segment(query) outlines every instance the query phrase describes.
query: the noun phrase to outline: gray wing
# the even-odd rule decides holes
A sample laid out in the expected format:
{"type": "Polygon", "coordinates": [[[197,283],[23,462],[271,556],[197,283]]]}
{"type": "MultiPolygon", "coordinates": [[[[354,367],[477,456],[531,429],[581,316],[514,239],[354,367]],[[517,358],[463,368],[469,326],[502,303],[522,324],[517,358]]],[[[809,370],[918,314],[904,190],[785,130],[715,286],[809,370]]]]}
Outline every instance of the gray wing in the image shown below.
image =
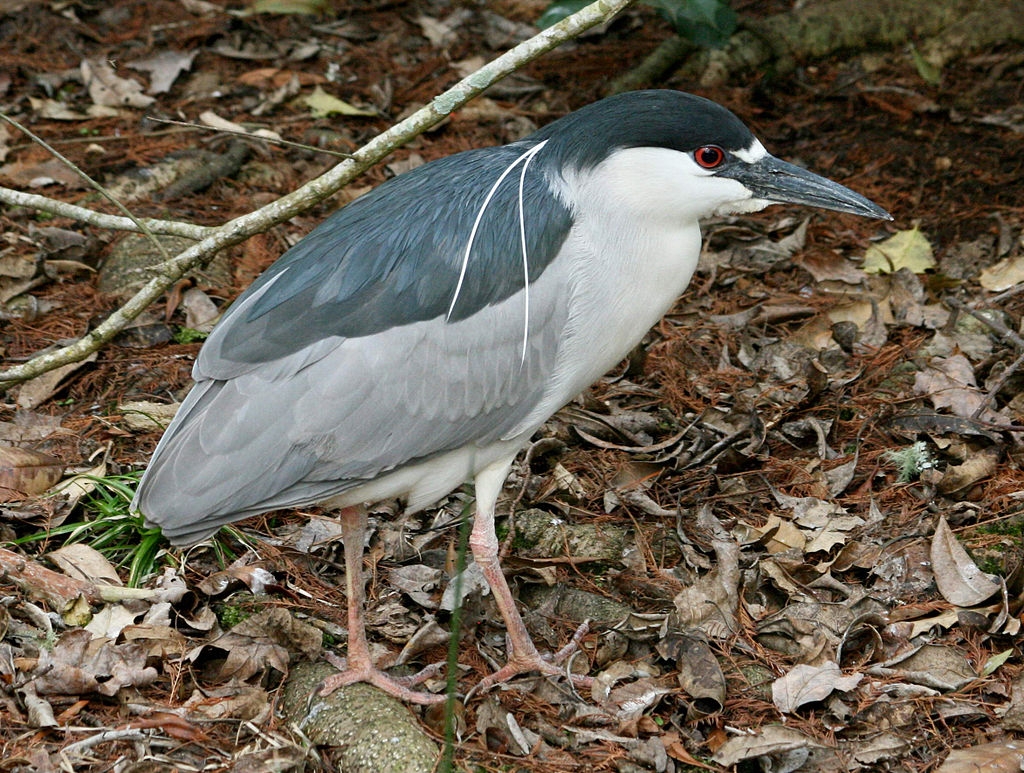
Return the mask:
{"type": "Polygon", "coordinates": [[[196,384],[157,448],[136,499],[135,507],[167,533],[208,533],[224,523],[271,509],[315,503],[355,487],[386,472],[472,443],[482,447],[520,430],[519,424],[541,400],[556,358],[567,305],[538,291],[531,299],[531,324],[525,360],[523,356],[522,296],[515,296],[457,324],[432,319],[359,338],[331,339],[228,380],[208,379],[196,384]]]}
{"type": "Polygon", "coordinates": [[[450,319],[447,315],[459,283],[466,236],[491,184],[530,147],[529,143],[466,153],[402,175],[340,210],[279,260],[232,306],[202,349],[193,372],[197,383],[162,439],[139,488],[134,506],[170,535],[210,533],[221,524],[270,509],[316,502],[353,488],[388,471],[473,443],[481,447],[514,432],[541,400],[557,361],[559,343],[568,318],[565,283],[557,280],[554,264],[572,224],[569,210],[551,194],[539,162],[524,179],[528,265],[524,272],[519,226],[518,173],[509,176],[486,211],[450,319]],[[524,346],[526,272],[529,276],[529,329],[524,346]],[[471,172],[474,186],[458,177],[471,172]]]}
{"type": "Polygon", "coordinates": [[[569,209],[551,193],[543,154],[533,160],[522,183],[528,267],[525,273],[520,238],[519,187],[522,158],[535,144],[522,141],[513,145],[470,151],[435,161],[396,177],[334,213],[271,266],[229,310],[200,355],[199,366],[204,373],[221,379],[285,356],[326,337],[361,337],[399,326],[446,316],[457,322],[524,289],[526,272],[534,283],[557,254],[573,223],[569,209]],[[462,272],[468,238],[490,188],[518,161],[494,194],[480,221],[466,272],[462,272]]]}

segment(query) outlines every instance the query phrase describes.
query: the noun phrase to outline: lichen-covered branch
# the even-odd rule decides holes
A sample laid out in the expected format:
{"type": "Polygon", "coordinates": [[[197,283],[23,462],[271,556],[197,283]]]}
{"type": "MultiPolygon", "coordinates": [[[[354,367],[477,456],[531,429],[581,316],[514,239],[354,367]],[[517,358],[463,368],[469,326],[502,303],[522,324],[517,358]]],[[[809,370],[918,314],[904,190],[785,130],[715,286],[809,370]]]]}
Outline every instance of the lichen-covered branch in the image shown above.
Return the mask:
{"type": "Polygon", "coordinates": [[[677,64],[689,56],[682,65],[681,76],[706,88],[723,85],[734,73],[771,67],[777,73],[787,73],[801,63],[821,58],[840,51],[895,47],[914,41],[926,61],[939,68],[953,59],[991,48],[1000,42],[1024,42],[1024,0],[878,0],[869,4],[858,0],[830,0],[761,19],[743,19],[741,28],[724,48],[690,55],[693,47],[665,43],[637,68],[636,75],[623,76],[628,88],[651,84],[671,68],[669,57],[675,55],[677,64]]]}

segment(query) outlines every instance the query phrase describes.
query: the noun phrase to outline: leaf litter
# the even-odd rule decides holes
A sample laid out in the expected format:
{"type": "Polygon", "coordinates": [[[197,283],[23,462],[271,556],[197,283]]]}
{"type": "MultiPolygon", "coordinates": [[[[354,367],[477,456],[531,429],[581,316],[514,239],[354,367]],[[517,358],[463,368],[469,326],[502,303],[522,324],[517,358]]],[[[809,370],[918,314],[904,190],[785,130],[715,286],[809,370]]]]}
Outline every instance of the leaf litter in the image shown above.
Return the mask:
{"type": "MultiPolygon", "coordinates": [[[[471,700],[462,709],[459,762],[493,769],[514,759],[532,770],[562,770],[583,760],[599,769],[662,771],[753,764],[778,770],[1016,769],[1024,703],[1018,640],[1021,605],[1021,374],[1021,223],[1003,171],[1021,162],[993,127],[940,150],[979,171],[994,194],[982,204],[956,180],[922,206],[919,175],[865,178],[869,195],[920,225],[899,231],[831,216],[776,214],[712,223],[694,287],[623,368],[553,420],[510,486],[507,568],[515,574],[534,635],[554,649],[584,618],[594,621],[582,647],[598,683],[586,702],[535,679],[471,700]]],[[[227,561],[207,547],[188,551],[183,566],[150,580],[145,595],[102,600],[69,592],[80,583],[110,587],[119,570],[101,557],[55,544],[21,553],[42,571],[0,579],[0,744],[9,770],[56,770],[64,753],[81,769],[101,769],[107,748],[127,761],[142,741],[181,765],[250,764],[266,770],[273,759],[326,770],[274,716],[275,701],[298,664],[343,648],[345,633],[336,529],[326,513],[265,517],[250,526],[272,540],[227,561]],[[48,729],[82,727],[72,741],[48,729]]],[[[351,150],[397,106],[430,99],[432,83],[402,73],[384,88],[380,72],[406,73],[382,30],[400,23],[412,41],[457,63],[478,53],[480,35],[500,35],[493,16],[394,16],[370,11],[312,41],[309,25],[278,17],[229,21],[216,6],[190,3],[197,25],[220,34],[214,47],[197,51],[191,31],[142,51],[119,71],[83,37],[84,56],[34,67],[51,78],[49,89],[19,81],[49,136],[59,138],[68,125],[129,138],[68,150],[78,162],[105,173],[147,172],[197,143],[177,135],[136,135],[132,129],[150,100],[195,115],[228,115],[241,130],[295,137],[297,125],[334,149],[351,150]],[[352,77],[305,67],[332,40],[361,40],[373,54],[346,55],[362,70],[352,77]]],[[[144,464],[171,395],[180,397],[196,344],[106,350],[94,361],[24,387],[0,426],[6,444],[37,456],[4,467],[16,493],[0,525],[8,539],[61,521],[80,499],[44,500],[60,469],[96,469],[92,453],[112,443],[111,472],[144,464]]],[[[457,523],[469,500],[457,493],[437,513],[381,513],[370,551],[368,627],[378,656],[417,666],[443,659],[453,609],[457,523]]],[[[88,290],[89,273],[40,270],[36,244],[9,239],[6,355],[15,358],[86,331],[81,322],[110,305],[88,290]]],[[[847,170],[909,159],[929,170],[937,150],[878,110],[867,119],[836,128],[827,108],[810,99],[799,104],[823,139],[798,150],[812,168],[829,169],[837,146],[848,146],[847,170]]],[[[289,149],[246,160],[238,178],[182,197],[195,212],[241,213],[237,189],[278,195],[325,162],[289,149]]],[[[413,150],[427,160],[474,145],[508,141],[527,129],[531,104],[493,93],[491,102],[460,114],[413,150]]],[[[469,686],[505,657],[488,595],[469,568],[464,574],[460,681],[469,686]]],[[[156,326],[204,327],[240,286],[206,275],[177,290],[156,326]]],[[[545,93],[555,113],[590,99],[564,62],[534,65],[519,94],[545,93]]],[[[82,180],[31,150],[0,168],[6,179],[72,193],[82,180]]],[[[236,261],[258,271],[314,221],[301,218],[284,235],[252,240],[236,261]]],[[[787,136],[797,111],[774,108],[758,118],[767,135],[787,136]]],[[[875,77],[901,80],[913,75],[895,56],[875,77]]],[[[999,74],[989,62],[971,62],[964,82],[999,74]]],[[[1006,86],[988,90],[985,114],[999,115],[1006,86]]],[[[25,215],[3,212],[9,234],[29,232],[25,215]]],[[[750,90],[740,89],[737,111],[750,115],[750,90]]],[[[833,98],[863,109],[852,91],[833,98]]],[[[419,161],[400,153],[391,170],[419,161]]],[[[941,106],[955,90],[930,92],[941,106]]],[[[830,78],[843,64],[821,64],[830,78]]]]}

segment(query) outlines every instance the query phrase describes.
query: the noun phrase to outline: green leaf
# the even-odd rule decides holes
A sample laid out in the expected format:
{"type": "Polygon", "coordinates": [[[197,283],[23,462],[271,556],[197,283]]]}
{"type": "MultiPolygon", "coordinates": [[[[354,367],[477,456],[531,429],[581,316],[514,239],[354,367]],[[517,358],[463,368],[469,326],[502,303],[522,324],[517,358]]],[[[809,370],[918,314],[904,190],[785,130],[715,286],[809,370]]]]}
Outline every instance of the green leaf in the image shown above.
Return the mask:
{"type": "Polygon", "coordinates": [[[183,344],[187,344],[205,340],[209,336],[209,332],[200,331],[184,326],[176,331],[173,338],[176,343],[183,344]]]}
{"type": "Polygon", "coordinates": [[[941,69],[930,62],[919,52],[911,42],[910,47],[910,53],[915,67],[920,77],[927,83],[934,86],[940,85],[941,81],[941,69]]]}
{"type": "Polygon", "coordinates": [[[537,19],[537,26],[541,29],[545,29],[552,26],[560,21],[577,12],[590,4],[591,0],[555,0],[548,7],[541,16],[537,19]]]}
{"type": "Polygon", "coordinates": [[[992,656],[986,661],[981,674],[982,677],[986,677],[992,674],[1010,658],[1015,650],[1007,649],[1002,652],[992,656]]]}
{"type": "Polygon", "coordinates": [[[726,0],[646,0],[647,4],[653,7],[672,24],[679,35],[697,45],[709,48],[720,48],[728,42],[737,25],[737,16],[726,0]]]}
{"type": "Polygon", "coordinates": [[[253,14],[286,14],[320,15],[326,9],[326,0],[255,0],[249,7],[249,12],[253,14]]]}
{"type": "Polygon", "coordinates": [[[361,109],[331,95],[318,86],[313,93],[304,99],[305,104],[309,107],[314,116],[320,118],[335,114],[350,116],[376,116],[375,112],[361,109]]]}
{"type": "MultiPolygon", "coordinates": [[[[737,27],[737,16],[726,0],[645,0],[646,4],[656,9],[660,15],[669,21],[680,36],[699,46],[718,49],[726,44],[737,27]]],[[[537,20],[537,26],[544,30],[588,5],[591,0],[554,0],[537,20]]]]}

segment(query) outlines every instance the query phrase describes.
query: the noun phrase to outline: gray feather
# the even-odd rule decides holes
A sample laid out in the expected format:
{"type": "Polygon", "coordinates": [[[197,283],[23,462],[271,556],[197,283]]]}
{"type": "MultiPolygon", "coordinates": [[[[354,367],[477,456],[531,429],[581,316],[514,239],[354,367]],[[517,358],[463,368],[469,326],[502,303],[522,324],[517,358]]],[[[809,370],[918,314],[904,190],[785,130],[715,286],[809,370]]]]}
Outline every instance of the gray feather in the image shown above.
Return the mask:
{"type": "MultiPolygon", "coordinates": [[[[403,466],[470,445],[487,446],[517,427],[542,397],[558,355],[559,338],[566,322],[566,304],[554,282],[549,293],[535,291],[526,359],[522,360],[522,299],[519,294],[481,311],[475,318],[449,324],[440,319],[406,325],[361,338],[330,338],[228,380],[203,378],[193,389],[155,452],[135,505],[176,542],[192,531],[207,533],[217,526],[251,514],[320,502],[403,466]]],[[[408,492],[395,490],[389,496],[403,496],[408,492]]]]}
{"type": "MultiPolygon", "coordinates": [[[[456,291],[468,235],[489,188],[532,145],[520,144],[470,151],[439,160],[396,177],[333,214],[268,269],[230,309],[204,349],[199,362],[205,372],[226,376],[238,370],[227,363],[254,364],[273,361],[326,337],[358,337],[446,315],[456,291]]],[[[525,283],[519,232],[518,174],[512,174],[501,184],[483,218],[451,319],[461,321],[523,289],[525,283]]],[[[535,281],[554,258],[571,225],[570,211],[551,194],[541,163],[531,167],[524,181],[524,207],[526,214],[544,212],[544,217],[525,217],[530,281],[535,281]]]]}

